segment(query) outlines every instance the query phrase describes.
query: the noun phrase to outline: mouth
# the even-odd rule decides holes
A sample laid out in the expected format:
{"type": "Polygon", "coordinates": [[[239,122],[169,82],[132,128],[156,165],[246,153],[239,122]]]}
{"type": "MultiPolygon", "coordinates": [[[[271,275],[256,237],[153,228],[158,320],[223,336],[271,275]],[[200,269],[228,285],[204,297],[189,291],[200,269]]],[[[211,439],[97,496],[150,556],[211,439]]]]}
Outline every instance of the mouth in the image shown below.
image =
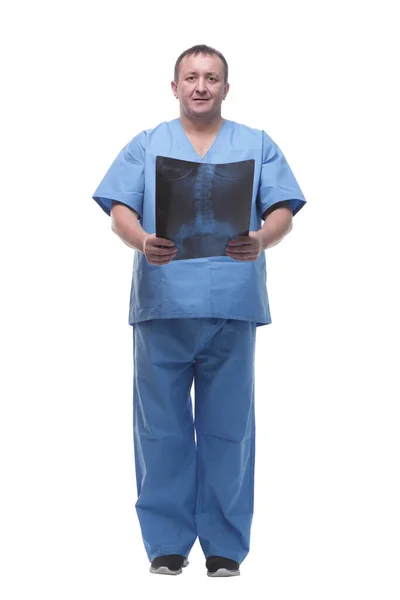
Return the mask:
{"type": "Polygon", "coordinates": [[[210,99],[195,98],[194,100],[193,98],[193,101],[198,102],[206,102],[210,99]]]}

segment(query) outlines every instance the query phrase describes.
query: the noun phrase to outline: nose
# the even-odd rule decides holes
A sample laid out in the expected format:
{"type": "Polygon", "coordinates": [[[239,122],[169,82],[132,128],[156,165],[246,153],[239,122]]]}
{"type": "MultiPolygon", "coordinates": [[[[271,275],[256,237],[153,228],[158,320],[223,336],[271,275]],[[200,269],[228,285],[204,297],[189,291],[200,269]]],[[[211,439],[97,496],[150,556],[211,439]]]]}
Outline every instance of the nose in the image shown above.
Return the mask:
{"type": "Polygon", "coordinates": [[[197,91],[201,93],[205,92],[206,90],[205,80],[203,77],[199,77],[197,84],[197,91]]]}

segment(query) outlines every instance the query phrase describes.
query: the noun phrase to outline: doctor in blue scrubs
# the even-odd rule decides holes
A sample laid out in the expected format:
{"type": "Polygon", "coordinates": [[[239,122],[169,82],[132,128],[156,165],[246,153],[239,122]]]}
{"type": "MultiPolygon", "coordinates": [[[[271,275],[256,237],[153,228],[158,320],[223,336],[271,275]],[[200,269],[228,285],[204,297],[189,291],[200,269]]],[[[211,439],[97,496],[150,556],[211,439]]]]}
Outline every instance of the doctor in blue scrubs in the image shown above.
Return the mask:
{"type": "Polygon", "coordinates": [[[151,573],[179,575],[187,564],[190,551],[197,538],[205,555],[207,576],[214,577],[239,575],[241,564],[249,553],[254,501],[255,449],[254,373],[256,329],[271,322],[266,283],[265,250],[281,241],[291,230],[293,217],[305,204],[304,196],[281,150],[266,132],[221,117],[221,106],[229,91],[227,63],[221,52],[202,44],[186,50],[177,59],[171,88],[180,105],[180,117],[140,132],[120,151],[92,197],[111,218],[112,229],[129,248],[135,248],[129,309],[129,324],[133,326],[133,417],[135,468],[138,495],[136,508],[151,573]],[[230,240],[224,256],[175,260],[178,249],[174,241],[157,237],[155,231],[155,162],[158,155],[192,162],[216,164],[255,160],[249,235],[230,240]],[[195,394],[194,408],[190,397],[193,382],[195,394]]]}

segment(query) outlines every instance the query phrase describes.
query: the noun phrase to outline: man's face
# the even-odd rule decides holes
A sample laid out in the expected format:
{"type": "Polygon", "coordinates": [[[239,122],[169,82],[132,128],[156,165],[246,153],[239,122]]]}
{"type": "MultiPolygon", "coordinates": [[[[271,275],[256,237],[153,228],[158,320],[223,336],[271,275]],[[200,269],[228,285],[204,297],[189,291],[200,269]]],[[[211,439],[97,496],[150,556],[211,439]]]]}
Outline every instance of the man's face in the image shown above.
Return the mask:
{"type": "Polygon", "coordinates": [[[181,109],[189,119],[209,119],[221,114],[221,105],[229,90],[229,84],[224,84],[224,73],[223,64],[220,58],[214,55],[205,55],[199,54],[184,57],[179,66],[179,75],[178,82],[171,82],[171,86],[175,96],[180,100],[181,109]]]}

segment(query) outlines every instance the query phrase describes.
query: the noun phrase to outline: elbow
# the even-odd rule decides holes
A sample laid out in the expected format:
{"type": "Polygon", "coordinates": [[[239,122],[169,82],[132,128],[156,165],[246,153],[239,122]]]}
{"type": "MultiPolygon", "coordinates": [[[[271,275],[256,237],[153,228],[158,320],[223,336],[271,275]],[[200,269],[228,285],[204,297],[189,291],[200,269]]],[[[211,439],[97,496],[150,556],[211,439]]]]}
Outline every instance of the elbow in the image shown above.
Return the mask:
{"type": "Polygon", "coordinates": [[[292,231],[293,227],[293,221],[291,213],[290,215],[286,216],[285,217],[281,222],[281,229],[283,236],[284,237],[292,231]]]}
{"type": "Polygon", "coordinates": [[[285,228],[283,229],[282,238],[282,239],[286,237],[292,230],[293,228],[293,223],[290,219],[287,224],[285,228]]]}
{"type": "Polygon", "coordinates": [[[115,217],[112,214],[110,215],[111,219],[111,229],[113,233],[117,233],[117,229],[118,229],[115,217]]]}
{"type": "Polygon", "coordinates": [[[116,227],[117,229],[116,220],[116,216],[117,210],[114,208],[117,206],[117,202],[116,201],[112,201],[111,205],[110,216],[110,221],[111,229],[115,234],[116,232],[116,227]]]}

